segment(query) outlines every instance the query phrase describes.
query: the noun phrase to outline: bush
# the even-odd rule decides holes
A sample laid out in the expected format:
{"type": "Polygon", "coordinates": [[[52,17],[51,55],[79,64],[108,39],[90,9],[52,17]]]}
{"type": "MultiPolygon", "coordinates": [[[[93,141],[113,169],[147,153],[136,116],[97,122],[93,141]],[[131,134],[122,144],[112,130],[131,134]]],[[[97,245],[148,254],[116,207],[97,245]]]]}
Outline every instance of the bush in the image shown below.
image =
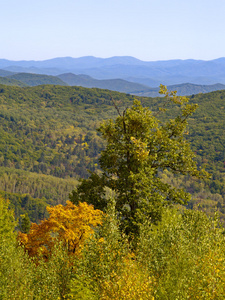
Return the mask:
{"type": "Polygon", "coordinates": [[[148,224],[143,225],[138,247],[138,257],[140,261],[152,275],[156,278],[155,299],[217,299],[224,296],[225,291],[225,242],[223,233],[224,229],[220,228],[217,218],[213,219],[208,217],[203,213],[199,211],[185,210],[183,212],[169,209],[164,211],[162,220],[158,225],[148,224]]]}

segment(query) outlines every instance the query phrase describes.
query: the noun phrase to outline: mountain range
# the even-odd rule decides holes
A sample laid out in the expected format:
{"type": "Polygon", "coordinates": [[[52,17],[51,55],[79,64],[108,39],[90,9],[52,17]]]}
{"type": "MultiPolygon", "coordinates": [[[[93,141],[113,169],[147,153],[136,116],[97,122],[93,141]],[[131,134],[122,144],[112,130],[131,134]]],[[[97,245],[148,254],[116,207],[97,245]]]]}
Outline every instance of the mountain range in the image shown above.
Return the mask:
{"type": "Polygon", "coordinates": [[[13,61],[4,59],[0,59],[0,69],[13,72],[22,72],[52,75],[59,75],[64,73],[85,74],[97,79],[118,79],[118,78],[146,85],[152,87],[158,87],[160,83],[168,85],[178,84],[187,82],[191,83],[204,85],[220,83],[225,84],[225,58],[221,58],[209,61],[188,59],[186,60],[149,61],[147,62],[128,56],[105,58],[99,58],[88,56],[89,57],[72,58],[70,57],[56,58],[40,61],[13,61]]]}
{"type": "Polygon", "coordinates": [[[26,86],[31,86],[44,84],[67,85],[74,85],[93,88],[94,87],[134,94],[141,96],[149,96],[153,97],[158,95],[158,88],[160,84],[167,85],[170,90],[176,89],[180,95],[189,95],[199,93],[203,93],[225,88],[225,58],[221,58],[208,61],[190,59],[186,60],[151,61],[147,62],[132,57],[126,56],[106,58],[100,58],[89,56],[87,57],[74,58],[70,57],[56,58],[40,61],[13,61],[4,59],[0,59],[0,83],[4,84],[26,86]]]}

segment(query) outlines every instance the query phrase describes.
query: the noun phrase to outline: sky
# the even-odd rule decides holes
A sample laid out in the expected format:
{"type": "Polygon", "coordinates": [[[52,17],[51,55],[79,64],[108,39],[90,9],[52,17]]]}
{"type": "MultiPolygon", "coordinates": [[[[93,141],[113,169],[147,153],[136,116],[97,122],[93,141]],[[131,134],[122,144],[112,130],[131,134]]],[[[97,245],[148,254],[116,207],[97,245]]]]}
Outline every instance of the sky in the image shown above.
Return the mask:
{"type": "Polygon", "coordinates": [[[1,33],[0,44],[0,58],[15,60],[42,60],[68,56],[73,57],[92,56],[105,58],[115,56],[132,56],[145,61],[151,61],[177,59],[195,59],[210,60],[225,56],[225,0],[219,0],[86,0],[0,0],[1,13],[0,22],[1,33]]]}

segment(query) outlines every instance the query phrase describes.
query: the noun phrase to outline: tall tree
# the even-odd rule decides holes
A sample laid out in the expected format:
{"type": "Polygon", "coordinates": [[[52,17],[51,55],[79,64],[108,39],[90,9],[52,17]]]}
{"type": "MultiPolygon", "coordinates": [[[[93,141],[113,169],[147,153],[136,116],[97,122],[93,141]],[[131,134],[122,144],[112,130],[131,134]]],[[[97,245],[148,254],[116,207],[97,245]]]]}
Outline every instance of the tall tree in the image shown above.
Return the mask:
{"type": "MultiPolygon", "coordinates": [[[[199,171],[194,160],[194,155],[184,137],[188,117],[193,114],[197,106],[196,104],[190,105],[187,98],[177,96],[175,92],[168,92],[165,86],[161,86],[160,93],[165,95],[167,101],[173,102],[179,111],[175,118],[162,122],[157,117],[149,108],[144,108],[139,101],[135,100],[131,108],[126,109],[121,114],[115,103],[115,106],[118,112],[118,116],[116,120],[107,120],[100,126],[99,130],[106,141],[106,148],[102,153],[99,161],[102,171],[101,175],[92,173],[89,179],[83,179],[77,189],[72,192],[70,198],[75,204],[79,201],[86,201],[89,203],[94,204],[96,208],[104,209],[107,204],[105,192],[105,187],[111,188],[116,193],[116,209],[121,215],[122,225],[127,232],[136,234],[140,225],[144,218],[150,218],[154,222],[160,219],[163,207],[173,203],[185,204],[190,199],[190,195],[182,189],[177,189],[163,182],[159,176],[159,172],[165,170],[169,170],[174,173],[188,174],[199,177],[204,174],[204,170],[199,171]]],[[[164,112],[166,108],[160,108],[159,112],[164,112]]]]}

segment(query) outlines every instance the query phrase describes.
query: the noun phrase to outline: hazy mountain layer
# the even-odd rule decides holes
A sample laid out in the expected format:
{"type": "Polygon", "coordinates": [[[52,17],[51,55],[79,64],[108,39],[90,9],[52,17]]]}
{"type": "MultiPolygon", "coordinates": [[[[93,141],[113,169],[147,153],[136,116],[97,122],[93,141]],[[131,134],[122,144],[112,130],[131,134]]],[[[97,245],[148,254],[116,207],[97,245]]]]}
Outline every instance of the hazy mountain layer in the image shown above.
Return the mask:
{"type": "MultiPolygon", "coordinates": [[[[14,73],[0,69],[0,75],[3,75],[0,78],[0,84],[19,86],[34,86],[46,84],[59,85],[82,86],[82,87],[107,89],[109,90],[116,91],[133,94],[135,95],[149,97],[155,97],[159,96],[158,92],[159,90],[159,86],[161,82],[158,82],[158,87],[154,88],[150,88],[147,84],[149,82],[148,79],[142,80],[145,84],[141,84],[121,79],[112,79],[102,80],[96,79],[84,74],[76,75],[72,73],[67,73],[61,74],[57,76],[53,76],[40,74],[28,73],[14,73]]],[[[168,90],[176,90],[178,93],[178,95],[189,95],[201,93],[205,93],[213,91],[225,89],[225,85],[221,84],[205,85],[194,84],[188,83],[182,83],[184,84],[168,85],[168,90]]],[[[135,80],[134,78],[130,78],[130,80],[135,80]]],[[[152,85],[156,84],[155,80],[152,85]]]]}
{"type": "MultiPolygon", "coordinates": [[[[207,85],[199,85],[187,83],[183,84],[175,85],[170,85],[166,88],[171,91],[177,91],[177,94],[182,96],[186,95],[187,96],[195,94],[203,93],[207,93],[220,90],[225,90],[225,85],[221,84],[207,85]]],[[[159,88],[152,88],[145,92],[136,92],[135,95],[149,97],[157,97],[159,92],[159,88]]]]}
{"type": "Polygon", "coordinates": [[[6,70],[13,72],[23,72],[53,75],[59,75],[65,73],[83,74],[88,75],[94,78],[103,80],[108,79],[122,79],[135,82],[153,87],[158,87],[160,83],[168,85],[179,84],[187,82],[194,84],[209,85],[219,83],[225,84],[225,58],[221,58],[209,61],[197,60],[179,60],[157,61],[150,62],[142,61],[132,57],[113,57],[104,59],[88,56],[90,57],[73,58],[69,57],[57,58],[41,61],[13,61],[2,59],[0,61],[0,68],[6,70]]]}
{"type": "Polygon", "coordinates": [[[87,75],[76,75],[72,73],[68,73],[66,74],[62,74],[58,76],[58,77],[69,85],[72,86],[79,86],[91,88],[93,87],[112,90],[115,91],[123,92],[127,93],[144,92],[148,92],[149,88],[149,87],[136,83],[130,82],[120,79],[119,79],[97,80],[87,75]]]}

